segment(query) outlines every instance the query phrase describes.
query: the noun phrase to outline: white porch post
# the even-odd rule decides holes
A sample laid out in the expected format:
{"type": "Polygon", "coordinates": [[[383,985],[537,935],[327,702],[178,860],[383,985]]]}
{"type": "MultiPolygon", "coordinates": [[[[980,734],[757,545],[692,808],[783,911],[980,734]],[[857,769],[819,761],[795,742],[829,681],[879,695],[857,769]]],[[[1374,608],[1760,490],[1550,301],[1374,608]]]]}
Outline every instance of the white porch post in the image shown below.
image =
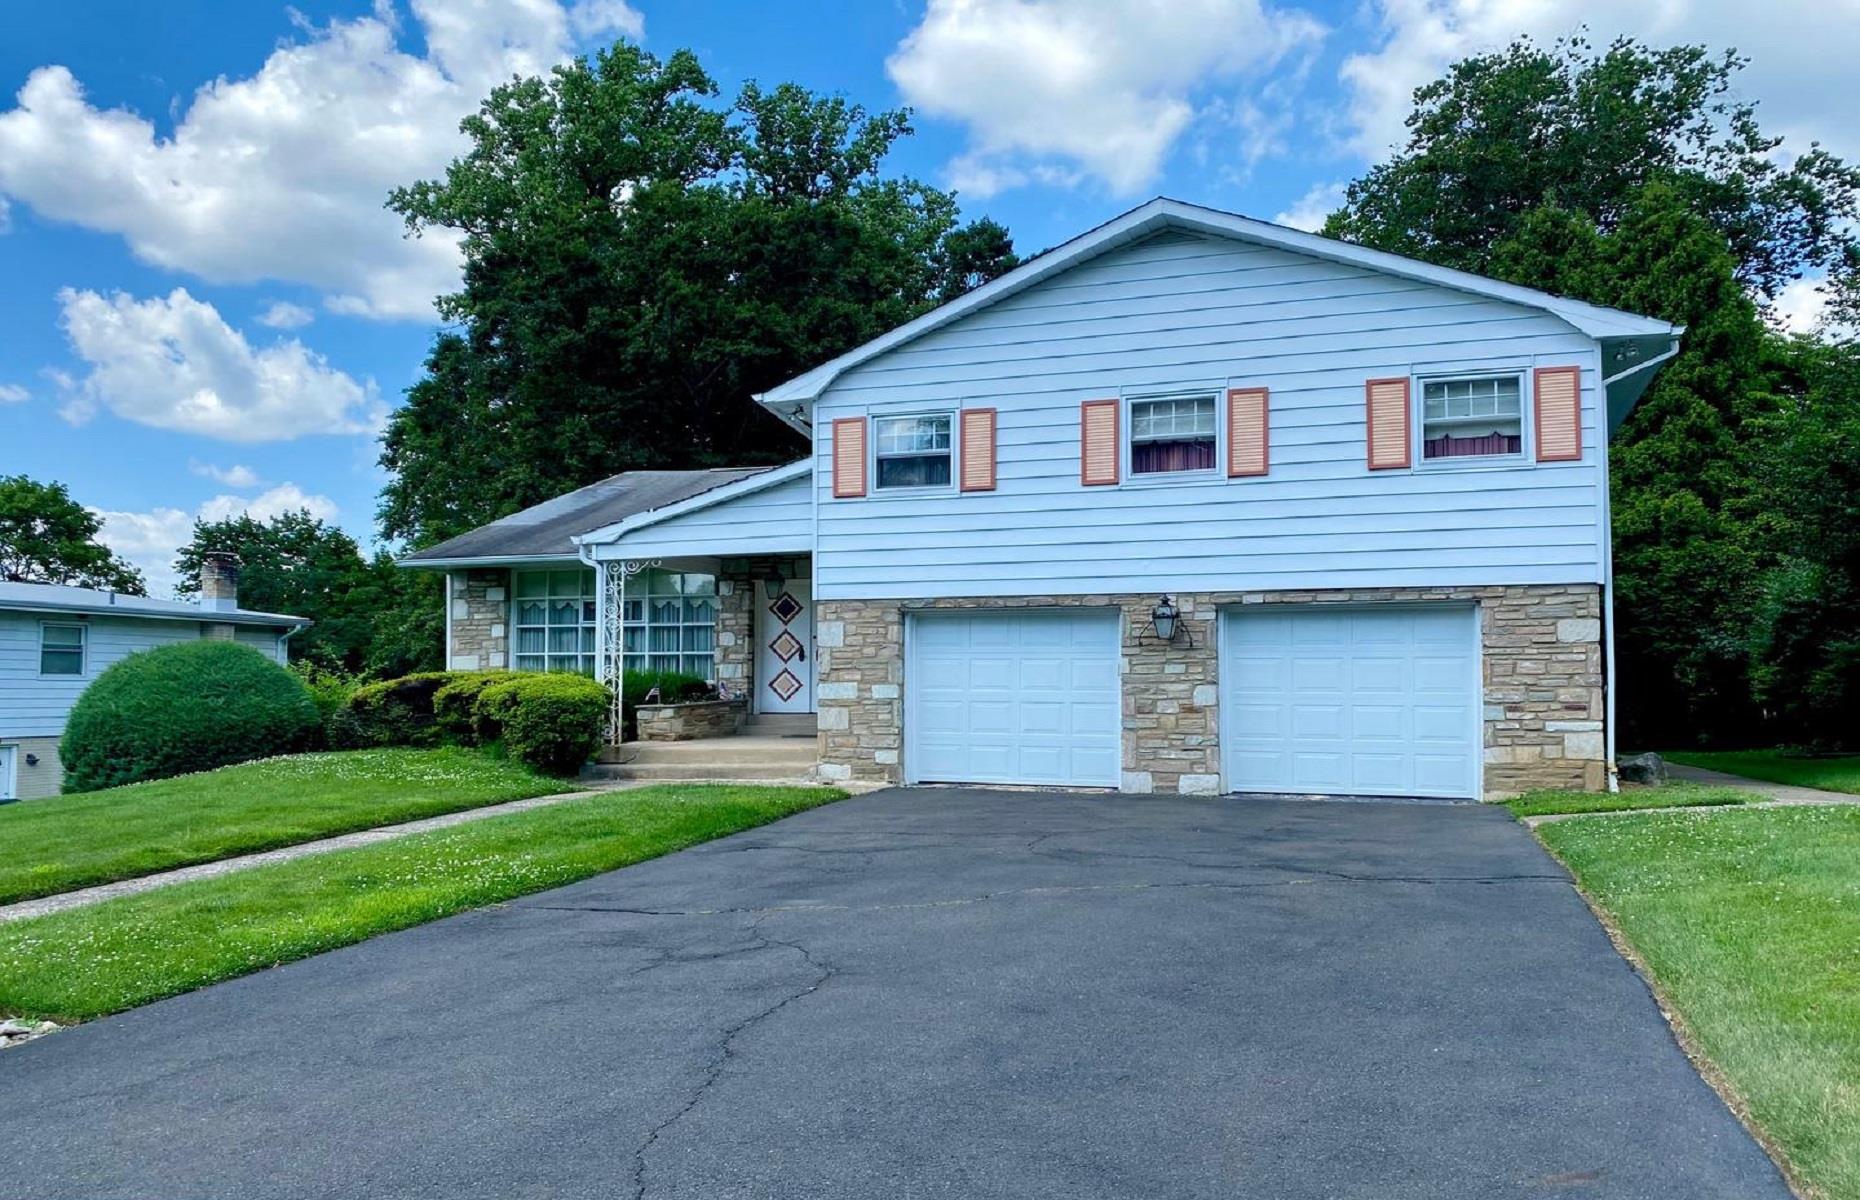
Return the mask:
{"type": "Polygon", "coordinates": [[[627,579],[650,567],[657,565],[659,560],[613,560],[599,561],[599,585],[600,607],[597,635],[596,678],[609,688],[608,741],[612,744],[620,744],[624,737],[622,686],[624,671],[625,596],[627,579]]]}

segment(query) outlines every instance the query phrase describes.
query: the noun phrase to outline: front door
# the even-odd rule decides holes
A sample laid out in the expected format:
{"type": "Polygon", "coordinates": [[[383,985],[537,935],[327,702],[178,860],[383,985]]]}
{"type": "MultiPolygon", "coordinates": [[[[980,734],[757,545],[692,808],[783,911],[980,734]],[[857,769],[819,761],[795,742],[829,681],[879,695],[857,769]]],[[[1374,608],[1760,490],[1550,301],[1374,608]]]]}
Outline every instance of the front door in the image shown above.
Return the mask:
{"type": "Polygon", "coordinates": [[[811,580],[786,581],[779,596],[770,601],[758,586],[759,607],[756,711],[763,713],[809,713],[814,711],[814,615],[811,594],[811,580]]]}

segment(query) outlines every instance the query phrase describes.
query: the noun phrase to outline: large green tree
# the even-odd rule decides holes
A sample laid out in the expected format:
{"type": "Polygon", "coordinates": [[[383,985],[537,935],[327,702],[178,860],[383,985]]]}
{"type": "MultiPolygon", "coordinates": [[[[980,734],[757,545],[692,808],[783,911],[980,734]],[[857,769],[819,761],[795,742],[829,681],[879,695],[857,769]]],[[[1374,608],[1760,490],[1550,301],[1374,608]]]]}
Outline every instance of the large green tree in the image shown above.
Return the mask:
{"type": "Polygon", "coordinates": [[[1860,702],[1860,688],[1837,697],[1846,675],[1836,659],[1853,637],[1850,569],[1839,564],[1839,538],[1802,533],[1836,527],[1841,484],[1814,465],[1852,426],[1858,399],[1839,347],[1787,341],[1765,327],[1761,309],[1794,279],[1825,274],[1837,295],[1851,295],[1860,253],[1853,229],[1860,198],[1860,173],[1817,147],[1788,159],[1732,90],[1741,59],[1689,46],[1658,50],[1622,40],[1597,53],[1578,39],[1545,49],[1527,41],[1455,64],[1442,79],[1417,90],[1406,148],[1351,185],[1325,232],[1378,247],[1685,324],[1687,336],[1610,446],[1615,533],[1617,643],[1627,742],[1662,745],[1768,736],[1826,740],[1826,728],[1803,725],[1805,680],[1818,688],[1814,712],[1860,702]]]}
{"type": "Polygon", "coordinates": [[[212,551],[230,551],[240,557],[239,603],[242,608],[308,617],[315,623],[291,639],[290,656],[352,671],[364,666],[374,634],[374,614],[367,600],[374,581],[355,541],[346,532],[302,510],[281,513],[263,522],[245,513],[218,521],[196,521],[190,540],[178,550],[174,568],[180,578],[176,591],[184,596],[199,593],[202,555],[212,551]]]}
{"type": "Polygon", "coordinates": [[[40,482],[22,475],[0,476],[0,580],[57,584],[106,589],[139,595],[146,591],[141,574],[97,539],[103,525],[98,517],[72,498],[65,484],[40,482]]]}
{"type": "Polygon", "coordinates": [[[797,87],[745,85],[728,106],[694,56],[683,50],[662,61],[624,42],[589,59],[498,88],[464,125],[472,146],[439,178],[396,190],[390,202],[413,234],[448,233],[463,238],[464,287],[441,301],[442,314],[457,326],[436,338],[423,375],[385,432],[382,462],[392,475],[379,512],[386,536],[421,546],[620,470],[781,461],[802,451],[796,436],[752,402],[751,395],[912,317],[1015,264],[1006,230],[987,220],[962,225],[953,196],[916,181],[881,174],[889,150],[911,130],[905,113],[877,112],[797,87]]]}

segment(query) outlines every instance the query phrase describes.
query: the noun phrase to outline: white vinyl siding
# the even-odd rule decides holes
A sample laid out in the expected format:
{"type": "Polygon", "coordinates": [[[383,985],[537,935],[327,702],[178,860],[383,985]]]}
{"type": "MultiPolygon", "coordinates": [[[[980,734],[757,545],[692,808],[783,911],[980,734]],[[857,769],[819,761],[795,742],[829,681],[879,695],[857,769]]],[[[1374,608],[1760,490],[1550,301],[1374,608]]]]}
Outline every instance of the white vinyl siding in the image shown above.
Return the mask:
{"type": "Polygon", "coordinates": [[[595,546],[597,556],[636,559],[681,556],[733,556],[747,553],[807,553],[813,549],[813,497],[810,479],[804,475],[746,493],[718,504],[669,517],[625,533],[617,543],[595,546]]]}
{"type": "Polygon", "coordinates": [[[1537,310],[1273,249],[1213,239],[1165,236],[1113,252],[848,371],[815,404],[819,531],[815,591],[820,600],[1176,591],[1600,582],[1603,569],[1597,346],[1587,335],[1537,310]],[[1364,384],[1369,379],[1508,373],[1552,364],[1582,367],[1584,456],[1576,462],[1541,464],[1513,458],[1459,470],[1367,471],[1364,384]],[[1222,393],[1234,386],[1271,389],[1271,473],[1240,482],[1217,470],[1157,487],[1129,474],[1115,487],[1080,484],[1080,404],[1109,398],[1222,393]],[[835,418],[958,407],[979,397],[998,410],[997,488],[984,494],[872,494],[858,504],[831,503],[826,432],[835,418]]]}

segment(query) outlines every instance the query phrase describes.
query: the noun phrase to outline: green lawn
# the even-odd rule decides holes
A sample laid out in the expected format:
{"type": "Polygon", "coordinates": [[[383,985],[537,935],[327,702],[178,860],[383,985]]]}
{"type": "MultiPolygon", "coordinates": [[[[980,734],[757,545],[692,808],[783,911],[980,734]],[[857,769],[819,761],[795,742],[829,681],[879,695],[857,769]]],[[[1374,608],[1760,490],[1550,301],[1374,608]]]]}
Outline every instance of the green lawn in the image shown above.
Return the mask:
{"type": "Polygon", "coordinates": [[[480,906],[547,889],[777,819],[845,796],[833,789],[716,785],[667,785],[577,799],[381,843],[168,887],[47,916],[0,925],[0,1013],[68,1021],[93,1018],[480,906]]]}
{"type": "Polygon", "coordinates": [[[1587,893],[1614,919],[1678,1013],[1698,1048],[1723,1074],[1798,1174],[1822,1197],[1860,1199],[1860,807],[1840,806],[1578,819],[1541,825],[1537,834],[1569,866],[1587,893]]]}
{"type": "Polygon", "coordinates": [[[0,904],[365,829],[505,801],[573,790],[575,784],[538,775],[523,766],[462,748],[424,750],[388,749],[278,757],[176,778],[0,806],[0,904]]]}
{"type": "Polygon", "coordinates": [[[1504,802],[1514,815],[1521,817],[1557,814],[1609,812],[1681,806],[1712,806],[1740,804],[1760,798],[1734,788],[1683,784],[1671,784],[1657,787],[1624,785],[1623,790],[1615,794],[1572,791],[1538,791],[1527,793],[1504,802]]]}
{"type": "Polygon", "coordinates": [[[1833,757],[1807,757],[1774,750],[1716,752],[1675,751],[1662,755],[1671,761],[1759,780],[1860,795],[1860,755],[1833,757]]]}

